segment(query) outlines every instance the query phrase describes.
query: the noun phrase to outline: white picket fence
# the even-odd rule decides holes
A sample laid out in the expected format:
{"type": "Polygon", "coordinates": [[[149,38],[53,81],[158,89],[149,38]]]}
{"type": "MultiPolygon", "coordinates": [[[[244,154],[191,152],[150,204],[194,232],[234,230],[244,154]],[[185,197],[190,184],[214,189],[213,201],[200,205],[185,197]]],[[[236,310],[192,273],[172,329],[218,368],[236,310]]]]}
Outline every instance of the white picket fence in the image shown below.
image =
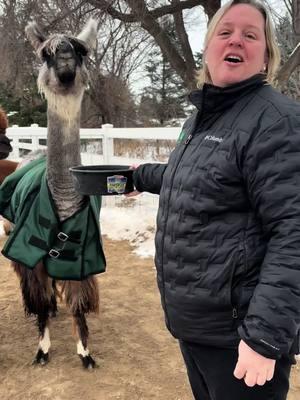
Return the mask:
{"type": "MultiPolygon", "coordinates": [[[[102,149],[101,154],[87,151],[81,154],[83,165],[124,165],[136,163],[150,162],[154,161],[151,157],[151,153],[143,159],[125,157],[116,155],[114,149],[114,139],[129,139],[142,140],[146,139],[155,140],[177,140],[181,129],[180,127],[164,128],[114,128],[113,125],[107,124],[98,129],[80,129],[80,139],[88,141],[101,141],[103,146],[97,146],[102,149]]],[[[28,127],[23,127],[13,126],[7,129],[7,135],[12,141],[13,152],[10,154],[9,159],[18,161],[23,157],[21,152],[46,148],[46,146],[42,144],[45,140],[47,136],[47,129],[34,124],[28,127]]]]}

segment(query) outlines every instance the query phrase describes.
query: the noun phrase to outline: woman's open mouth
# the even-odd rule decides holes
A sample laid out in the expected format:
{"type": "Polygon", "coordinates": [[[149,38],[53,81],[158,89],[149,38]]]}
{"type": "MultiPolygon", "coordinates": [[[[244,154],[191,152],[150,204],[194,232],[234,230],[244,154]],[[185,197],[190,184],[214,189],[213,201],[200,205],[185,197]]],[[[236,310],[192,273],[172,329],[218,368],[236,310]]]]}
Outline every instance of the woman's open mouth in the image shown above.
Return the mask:
{"type": "Polygon", "coordinates": [[[230,64],[233,65],[237,65],[243,62],[244,61],[242,57],[238,55],[237,55],[230,54],[226,56],[224,60],[225,61],[230,64]]]}

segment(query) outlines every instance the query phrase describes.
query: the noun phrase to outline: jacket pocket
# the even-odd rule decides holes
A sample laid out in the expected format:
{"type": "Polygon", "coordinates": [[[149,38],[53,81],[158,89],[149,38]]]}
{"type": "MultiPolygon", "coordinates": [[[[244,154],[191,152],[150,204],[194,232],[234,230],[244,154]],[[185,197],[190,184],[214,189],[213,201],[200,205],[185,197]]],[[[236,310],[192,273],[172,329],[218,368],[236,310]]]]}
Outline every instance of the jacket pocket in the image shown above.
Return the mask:
{"type": "Polygon", "coordinates": [[[235,256],[234,266],[231,273],[230,282],[230,302],[232,310],[232,319],[238,319],[239,317],[240,302],[242,296],[243,284],[245,273],[244,261],[245,257],[244,251],[244,247],[241,242],[239,250],[235,256]]]}

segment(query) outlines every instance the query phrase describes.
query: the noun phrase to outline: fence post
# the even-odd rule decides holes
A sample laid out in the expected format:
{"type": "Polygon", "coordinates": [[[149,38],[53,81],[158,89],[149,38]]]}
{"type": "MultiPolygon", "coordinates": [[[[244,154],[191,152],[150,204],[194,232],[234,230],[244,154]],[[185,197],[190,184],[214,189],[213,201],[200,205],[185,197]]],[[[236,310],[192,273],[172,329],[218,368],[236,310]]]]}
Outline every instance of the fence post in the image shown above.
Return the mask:
{"type": "Polygon", "coordinates": [[[113,128],[113,124],[102,124],[103,136],[103,140],[102,144],[103,148],[103,156],[104,164],[108,165],[110,164],[111,158],[114,154],[113,142],[113,138],[109,137],[109,135],[113,128]]]}
{"type": "MultiPolygon", "coordinates": [[[[36,136],[32,136],[31,139],[32,147],[32,151],[37,150],[39,147],[39,138],[36,136]]],[[[29,125],[33,128],[35,128],[39,127],[39,125],[34,123],[34,124],[29,125]]]]}
{"type": "MultiPolygon", "coordinates": [[[[19,138],[13,136],[12,138],[11,145],[13,149],[9,156],[9,159],[16,160],[18,160],[20,158],[19,143],[19,138]]],[[[16,124],[12,125],[12,128],[16,128],[20,127],[16,124]]]]}

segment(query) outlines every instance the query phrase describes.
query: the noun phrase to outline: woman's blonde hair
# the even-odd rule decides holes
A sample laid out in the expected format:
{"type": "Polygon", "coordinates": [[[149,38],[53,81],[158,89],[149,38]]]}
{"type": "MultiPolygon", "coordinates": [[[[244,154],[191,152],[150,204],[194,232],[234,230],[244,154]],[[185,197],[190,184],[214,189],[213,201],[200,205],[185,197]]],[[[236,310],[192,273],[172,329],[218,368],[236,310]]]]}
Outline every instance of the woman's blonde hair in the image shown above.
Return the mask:
{"type": "MultiPolygon", "coordinates": [[[[205,50],[215,31],[216,27],[221,19],[230,8],[238,4],[246,4],[254,7],[263,15],[265,22],[265,32],[267,52],[268,60],[266,68],[266,78],[269,83],[272,83],[276,75],[277,69],[280,63],[280,51],[277,42],[274,28],[269,11],[263,3],[258,0],[231,0],[220,8],[215,14],[211,20],[208,27],[204,42],[204,48],[205,50]]],[[[200,87],[205,83],[212,83],[208,68],[205,62],[205,51],[204,49],[203,59],[203,67],[197,74],[197,86],[200,87]]]]}

